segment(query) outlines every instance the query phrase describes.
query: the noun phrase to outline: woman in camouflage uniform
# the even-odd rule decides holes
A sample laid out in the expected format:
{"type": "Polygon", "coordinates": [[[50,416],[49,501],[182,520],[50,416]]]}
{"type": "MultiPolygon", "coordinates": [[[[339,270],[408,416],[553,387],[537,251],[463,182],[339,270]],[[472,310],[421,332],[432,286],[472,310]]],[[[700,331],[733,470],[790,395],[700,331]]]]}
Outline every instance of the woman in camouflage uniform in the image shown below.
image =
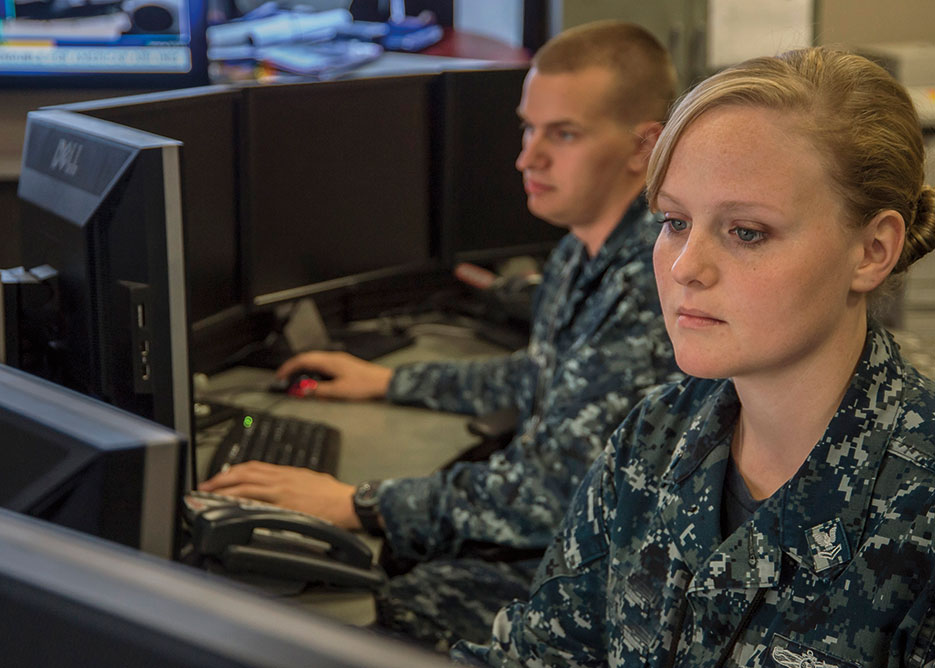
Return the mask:
{"type": "Polygon", "coordinates": [[[900,273],[931,249],[935,235],[935,191],[923,184],[923,151],[918,119],[905,90],[880,68],[855,55],[818,48],[744,62],[703,82],[678,105],[652,156],[648,180],[649,200],[665,215],[653,260],[667,328],[682,371],[696,377],[661,388],[633,410],[579,489],[566,520],[537,573],[530,602],[501,610],[490,647],[461,644],[454,656],[496,665],[646,666],[903,666],[935,663],[935,425],[935,385],[904,361],[892,338],[869,314],[869,301],[891,273],[900,273]]]}

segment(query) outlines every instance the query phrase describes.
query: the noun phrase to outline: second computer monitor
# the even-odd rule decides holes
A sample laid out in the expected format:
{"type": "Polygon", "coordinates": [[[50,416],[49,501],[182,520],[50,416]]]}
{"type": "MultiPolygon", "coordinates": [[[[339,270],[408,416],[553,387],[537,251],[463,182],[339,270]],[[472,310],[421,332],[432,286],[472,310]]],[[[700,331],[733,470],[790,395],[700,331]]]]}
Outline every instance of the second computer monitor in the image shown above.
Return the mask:
{"type": "Polygon", "coordinates": [[[534,217],[527,209],[522,177],[514,165],[521,146],[521,129],[516,110],[520,101],[526,69],[520,68],[506,69],[455,71],[442,73],[437,83],[434,124],[439,137],[434,177],[438,196],[436,203],[441,258],[450,266],[462,261],[484,263],[522,254],[545,255],[566,231],[534,217]]]}
{"type": "Polygon", "coordinates": [[[196,322],[240,303],[238,228],[239,177],[238,172],[239,94],[237,90],[219,86],[130,96],[64,105],[58,108],[80,113],[182,142],[180,164],[188,275],[190,284],[189,307],[192,320],[196,322]]]}
{"type": "Polygon", "coordinates": [[[243,90],[245,125],[243,156],[250,182],[245,185],[243,242],[246,283],[253,306],[261,307],[395,274],[424,267],[431,260],[429,171],[431,155],[429,105],[430,74],[318,83],[256,87],[243,90]]]}
{"type": "Polygon", "coordinates": [[[294,604],[288,606],[177,564],[156,559],[0,509],[0,638],[4,666],[73,666],[100,668],[314,668],[443,668],[450,665],[444,658],[361,629],[352,629],[307,613],[294,604]]]}

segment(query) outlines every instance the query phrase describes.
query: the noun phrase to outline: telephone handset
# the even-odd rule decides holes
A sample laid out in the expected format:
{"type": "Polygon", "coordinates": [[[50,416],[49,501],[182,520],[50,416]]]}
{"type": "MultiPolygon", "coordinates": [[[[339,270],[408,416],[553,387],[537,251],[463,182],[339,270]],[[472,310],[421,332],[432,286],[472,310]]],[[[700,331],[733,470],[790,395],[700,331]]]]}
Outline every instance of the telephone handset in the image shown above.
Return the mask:
{"type": "Polygon", "coordinates": [[[373,564],[373,553],[358,537],[320,518],[264,503],[200,492],[192,492],[185,496],[186,515],[191,528],[193,548],[198,555],[217,559],[226,571],[233,573],[249,573],[344,588],[376,589],[385,583],[386,577],[381,568],[373,564]]]}

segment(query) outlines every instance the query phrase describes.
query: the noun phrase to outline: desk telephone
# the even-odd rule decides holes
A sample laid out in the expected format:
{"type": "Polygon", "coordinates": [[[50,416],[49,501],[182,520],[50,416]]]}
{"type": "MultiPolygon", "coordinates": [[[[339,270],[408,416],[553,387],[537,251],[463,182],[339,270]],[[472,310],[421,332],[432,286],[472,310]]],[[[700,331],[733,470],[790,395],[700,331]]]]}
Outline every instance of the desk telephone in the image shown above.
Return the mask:
{"type": "Polygon", "coordinates": [[[228,573],[248,573],[339,588],[378,589],[387,579],[380,566],[374,565],[372,552],[358,537],[320,518],[260,502],[194,491],[185,496],[185,514],[191,529],[193,550],[200,556],[216,559],[228,573]]]}

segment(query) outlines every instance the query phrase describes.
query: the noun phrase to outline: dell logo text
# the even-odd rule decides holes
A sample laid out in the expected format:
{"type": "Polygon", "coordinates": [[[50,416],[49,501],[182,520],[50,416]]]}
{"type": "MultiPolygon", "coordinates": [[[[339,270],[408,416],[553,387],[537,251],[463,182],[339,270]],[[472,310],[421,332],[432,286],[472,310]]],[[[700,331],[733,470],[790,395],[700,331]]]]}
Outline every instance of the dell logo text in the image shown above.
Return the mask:
{"type": "Polygon", "coordinates": [[[51,169],[56,169],[61,171],[70,176],[75,176],[78,170],[78,160],[83,149],[83,145],[75,141],[68,141],[64,139],[60,139],[51,162],[51,169]]]}

